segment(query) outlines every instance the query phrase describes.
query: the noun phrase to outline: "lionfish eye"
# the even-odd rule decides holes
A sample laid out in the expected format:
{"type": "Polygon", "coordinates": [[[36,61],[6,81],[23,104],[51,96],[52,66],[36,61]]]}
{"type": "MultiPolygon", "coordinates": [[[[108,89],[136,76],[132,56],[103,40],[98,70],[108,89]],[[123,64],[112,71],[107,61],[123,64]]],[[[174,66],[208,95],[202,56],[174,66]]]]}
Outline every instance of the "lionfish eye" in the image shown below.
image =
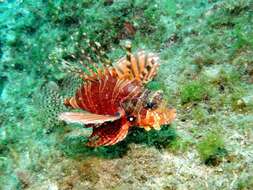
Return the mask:
{"type": "Polygon", "coordinates": [[[146,106],[144,106],[148,109],[153,109],[157,108],[157,104],[154,102],[147,102],[146,106]]]}
{"type": "Polygon", "coordinates": [[[136,119],[136,117],[132,116],[128,116],[127,119],[129,122],[134,122],[136,119]]]}

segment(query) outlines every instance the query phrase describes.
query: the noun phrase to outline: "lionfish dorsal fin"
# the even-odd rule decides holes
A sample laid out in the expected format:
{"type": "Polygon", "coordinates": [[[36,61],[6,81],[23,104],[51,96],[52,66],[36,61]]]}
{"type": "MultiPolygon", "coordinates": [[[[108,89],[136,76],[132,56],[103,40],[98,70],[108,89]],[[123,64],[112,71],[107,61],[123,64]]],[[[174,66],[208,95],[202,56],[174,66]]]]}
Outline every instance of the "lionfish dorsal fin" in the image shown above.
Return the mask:
{"type": "MultiPolygon", "coordinates": [[[[76,75],[85,81],[91,81],[96,80],[106,67],[111,66],[112,66],[112,62],[108,56],[107,55],[105,49],[99,42],[92,40],[90,40],[86,33],[83,33],[79,35],[80,39],[84,42],[85,46],[81,46],[81,45],[77,43],[77,50],[75,53],[67,55],[66,58],[61,59],[61,67],[60,69],[71,73],[75,75],[76,77],[76,75]]],[[[70,39],[73,40],[73,38],[70,39]]]]}
{"type": "Polygon", "coordinates": [[[111,122],[120,119],[121,115],[119,114],[118,114],[114,116],[110,115],[103,115],[95,114],[87,112],[64,112],[58,115],[59,120],[60,120],[64,121],[68,123],[77,123],[86,125],[87,124],[101,124],[107,122],[111,122]]]}
{"type": "Polygon", "coordinates": [[[140,51],[134,54],[128,52],[126,56],[118,60],[115,65],[116,72],[117,72],[120,78],[124,78],[135,79],[139,81],[144,84],[150,81],[156,76],[159,66],[159,58],[157,54],[143,51],[140,51]]]}

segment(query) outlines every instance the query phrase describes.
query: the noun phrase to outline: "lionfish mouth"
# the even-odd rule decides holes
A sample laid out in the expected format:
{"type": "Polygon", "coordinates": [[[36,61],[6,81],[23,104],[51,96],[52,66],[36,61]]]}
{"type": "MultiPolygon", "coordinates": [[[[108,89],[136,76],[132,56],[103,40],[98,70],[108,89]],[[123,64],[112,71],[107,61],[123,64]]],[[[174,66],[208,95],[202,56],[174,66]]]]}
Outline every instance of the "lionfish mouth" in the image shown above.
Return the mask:
{"type": "Polygon", "coordinates": [[[156,112],[147,114],[145,119],[140,122],[141,129],[142,128],[143,128],[147,131],[150,131],[152,128],[156,130],[160,130],[162,125],[169,125],[174,119],[175,121],[176,115],[176,109],[172,108],[166,110],[161,112],[160,110],[156,112]]]}

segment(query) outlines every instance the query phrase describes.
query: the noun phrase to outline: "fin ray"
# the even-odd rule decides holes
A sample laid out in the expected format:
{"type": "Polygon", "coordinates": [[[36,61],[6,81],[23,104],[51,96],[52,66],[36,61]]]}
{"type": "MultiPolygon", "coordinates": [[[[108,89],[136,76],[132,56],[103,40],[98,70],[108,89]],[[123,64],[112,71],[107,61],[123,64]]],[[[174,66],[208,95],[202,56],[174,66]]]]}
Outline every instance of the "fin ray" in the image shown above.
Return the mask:
{"type": "Polygon", "coordinates": [[[123,125],[121,120],[117,120],[113,122],[108,122],[103,124],[97,128],[93,128],[93,132],[91,136],[87,145],[91,147],[106,146],[114,145],[125,138],[127,134],[129,129],[129,125],[126,123],[124,124],[123,125]]]}
{"type": "Polygon", "coordinates": [[[103,115],[95,114],[87,112],[64,112],[60,114],[59,113],[58,119],[64,121],[68,123],[72,123],[89,124],[101,124],[110,121],[114,121],[120,119],[120,114],[115,116],[107,115],[103,115]]]}
{"type": "Polygon", "coordinates": [[[159,68],[159,59],[157,54],[145,52],[146,51],[140,51],[134,54],[130,54],[130,59],[126,56],[120,59],[116,62],[115,68],[119,78],[122,78],[135,79],[142,82],[144,84],[150,81],[156,76],[158,68],[159,68]]]}

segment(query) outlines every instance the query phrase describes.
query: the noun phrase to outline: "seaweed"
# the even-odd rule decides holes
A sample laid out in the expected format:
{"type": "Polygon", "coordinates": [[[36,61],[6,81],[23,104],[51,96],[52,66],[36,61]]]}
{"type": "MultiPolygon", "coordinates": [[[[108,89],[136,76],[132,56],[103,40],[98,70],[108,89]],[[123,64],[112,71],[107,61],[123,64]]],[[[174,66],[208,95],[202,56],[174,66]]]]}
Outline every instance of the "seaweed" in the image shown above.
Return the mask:
{"type": "Polygon", "coordinates": [[[194,81],[193,81],[186,84],[181,87],[180,95],[181,103],[183,104],[191,102],[197,102],[201,101],[205,99],[208,99],[211,94],[211,90],[204,81],[198,80],[194,81]]]}
{"type": "Polygon", "coordinates": [[[252,188],[253,184],[253,176],[247,175],[249,176],[245,176],[244,178],[244,176],[239,179],[236,185],[236,189],[239,190],[250,190],[252,188]]]}
{"type": "Polygon", "coordinates": [[[99,147],[95,148],[84,146],[88,142],[88,138],[80,136],[74,137],[68,137],[64,138],[62,142],[59,145],[59,149],[63,151],[66,156],[71,157],[78,159],[92,157],[100,157],[108,159],[117,158],[121,158],[127,153],[129,144],[134,143],[139,144],[143,144],[149,147],[153,146],[158,149],[161,150],[167,147],[176,139],[177,135],[176,130],[169,126],[163,126],[160,131],[152,130],[148,132],[141,128],[135,128],[131,130],[125,140],[121,141],[115,145],[106,147],[99,147]]]}
{"type": "Polygon", "coordinates": [[[222,160],[224,157],[228,155],[228,151],[226,150],[224,141],[221,135],[216,132],[211,132],[207,134],[206,135],[202,140],[201,140],[197,146],[197,149],[200,155],[201,160],[207,165],[217,166],[222,160]]]}

